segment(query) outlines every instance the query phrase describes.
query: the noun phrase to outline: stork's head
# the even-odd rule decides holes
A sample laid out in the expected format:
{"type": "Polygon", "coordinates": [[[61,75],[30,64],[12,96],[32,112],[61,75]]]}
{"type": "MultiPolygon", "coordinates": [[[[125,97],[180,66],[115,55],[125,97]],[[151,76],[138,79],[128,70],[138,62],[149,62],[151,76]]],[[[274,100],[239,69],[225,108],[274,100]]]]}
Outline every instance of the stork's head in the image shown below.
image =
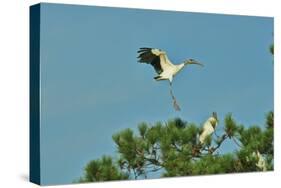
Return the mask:
{"type": "Polygon", "coordinates": [[[210,121],[213,127],[215,128],[217,125],[219,120],[218,119],[217,114],[218,113],[214,112],[212,114],[212,118],[211,116],[210,121]]]}
{"type": "Polygon", "coordinates": [[[186,66],[190,64],[196,64],[201,66],[205,66],[204,65],[193,59],[189,59],[185,61],[184,62],[185,67],[186,66]]]}
{"type": "Polygon", "coordinates": [[[212,114],[212,118],[213,116],[216,120],[217,122],[218,120],[217,114],[218,113],[214,112],[212,114]]]}

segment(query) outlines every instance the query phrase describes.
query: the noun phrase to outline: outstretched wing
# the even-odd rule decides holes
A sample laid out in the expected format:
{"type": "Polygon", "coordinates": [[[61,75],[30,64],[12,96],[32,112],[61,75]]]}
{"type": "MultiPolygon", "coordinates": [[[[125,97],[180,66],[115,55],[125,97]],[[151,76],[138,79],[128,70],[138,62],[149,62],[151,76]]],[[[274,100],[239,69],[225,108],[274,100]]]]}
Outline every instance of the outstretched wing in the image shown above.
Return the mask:
{"type": "Polygon", "coordinates": [[[160,74],[163,72],[163,68],[161,66],[160,60],[160,56],[155,55],[152,51],[154,49],[152,48],[140,48],[137,53],[140,55],[136,58],[138,58],[138,62],[143,63],[151,64],[154,68],[157,73],[160,74]]]}

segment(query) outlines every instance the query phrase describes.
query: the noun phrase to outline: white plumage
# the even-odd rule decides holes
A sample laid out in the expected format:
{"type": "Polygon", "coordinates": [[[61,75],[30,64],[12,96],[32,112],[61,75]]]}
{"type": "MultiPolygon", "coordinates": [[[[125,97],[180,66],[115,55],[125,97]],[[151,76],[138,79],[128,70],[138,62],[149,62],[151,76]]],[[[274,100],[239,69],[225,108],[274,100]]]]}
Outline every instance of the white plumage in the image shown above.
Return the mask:
{"type": "Polygon", "coordinates": [[[213,112],[213,115],[209,118],[208,119],[203,125],[203,129],[199,137],[200,144],[204,144],[205,141],[208,136],[213,134],[218,123],[218,121],[217,116],[215,112],[213,112]]]}
{"type": "Polygon", "coordinates": [[[266,163],[265,159],[264,158],[260,153],[259,151],[255,151],[257,152],[253,152],[253,156],[257,158],[258,162],[256,164],[257,167],[263,171],[266,171],[267,170],[266,163]]]}
{"type": "MultiPolygon", "coordinates": [[[[138,51],[139,56],[136,58],[139,58],[138,62],[143,63],[149,64],[153,66],[157,74],[154,78],[154,79],[158,81],[163,80],[169,80],[170,86],[172,85],[173,77],[179,73],[186,65],[191,64],[195,64],[203,66],[202,64],[192,59],[187,60],[180,64],[173,64],[169,59],[165,51],[155,48],[140,48],[138,51]]],[[[170,93],[172,97],[175,110],[179,111],[180,109],[179,105],[177,103],[174,95],[173,95],[171,87],[170,88],[170,93]]]]}
{"type": "Polygon", "coordinates": [[[186,65],[191,64],[195,64],[203,66],[202,64],[193,59],[191,59],[187,60],[180,64],[173,64],[169,59],[166,52],[160,49],[154,48],[140,48],[138,52],[139,54],[138,58],[140,63],[144,63],[151,64],[154,68],[158,75],[153,78],[158,81],[161,80],[169,80],[171,85],[174,76],[180,72],[186,65]]]}

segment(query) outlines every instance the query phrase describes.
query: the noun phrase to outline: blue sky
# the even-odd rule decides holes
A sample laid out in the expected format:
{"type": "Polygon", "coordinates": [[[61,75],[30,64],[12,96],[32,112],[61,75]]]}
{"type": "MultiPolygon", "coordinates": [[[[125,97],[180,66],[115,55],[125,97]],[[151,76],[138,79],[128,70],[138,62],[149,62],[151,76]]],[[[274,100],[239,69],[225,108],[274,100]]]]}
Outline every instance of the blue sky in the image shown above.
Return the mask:
{"type": "MultiPolygon", "coordinates": [[[[135,130],[139,122],[146,121],[152,123],[158,121],[165,121],[174,117],[179,117],[190,122],[201,124],[208,118],[212,111],[217,111],[219,118],[223,118],[227,113],[231,112],[237,121],[249,125],[263,125],[266,112],[273,109],[273,58],[267,49],[273,40],[273,18],[176,12],[96,7],[47,4],[42,4],[41,11],[41,172],[43,184],[61,184],[70,183],[81,176],[86,163],[103,155],[116,155],[116,149],[111,137],[116,132],[129,127],[135,130]],[[164,49],[175,64],[191,58],[201,61],[205,65],[204,68],[194,65],[186,68],[174,79],[173,90],[182,109],[180,112],[174,112],[167,82],[157,82],[153,80],[155,73],[151,66],[137,63],[136,52],[140,47],[155,47],[164,49]]],[[[226,143],[222,148],[223,152],[231,151],[230,143],[226,143]]]]}

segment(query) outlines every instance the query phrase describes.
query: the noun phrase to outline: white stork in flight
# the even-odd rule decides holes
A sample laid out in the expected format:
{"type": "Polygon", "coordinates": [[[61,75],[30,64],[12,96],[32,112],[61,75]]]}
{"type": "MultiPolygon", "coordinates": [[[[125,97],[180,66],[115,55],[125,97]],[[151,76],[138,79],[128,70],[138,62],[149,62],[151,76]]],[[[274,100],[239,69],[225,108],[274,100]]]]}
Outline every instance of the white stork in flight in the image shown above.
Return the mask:
{"type": "MultiPolygon", "coordinates": [[[[202,66],[204,66],[202,64],[193,59],[189,59],[180,64],[174,64],[169,60],[167,55],[166,52],[160,49],[154,48],[140,48],[138,51],[139,57],[138,55],[139,60],[137,60],[141,63],[145,63],[149,64],[153,66],[157,74],[158,75],[153,78],[158,81],[163,80],[169,80],[170,86],[172,85],[173,77],[179,73],[184,67],[190,64],[196,64],[202,66]]],[[[178,105],[170,87],[170,92],[173,99],[174,105],[175,110],[179,111],[180,109],[179,105],[178,105]]]]}

